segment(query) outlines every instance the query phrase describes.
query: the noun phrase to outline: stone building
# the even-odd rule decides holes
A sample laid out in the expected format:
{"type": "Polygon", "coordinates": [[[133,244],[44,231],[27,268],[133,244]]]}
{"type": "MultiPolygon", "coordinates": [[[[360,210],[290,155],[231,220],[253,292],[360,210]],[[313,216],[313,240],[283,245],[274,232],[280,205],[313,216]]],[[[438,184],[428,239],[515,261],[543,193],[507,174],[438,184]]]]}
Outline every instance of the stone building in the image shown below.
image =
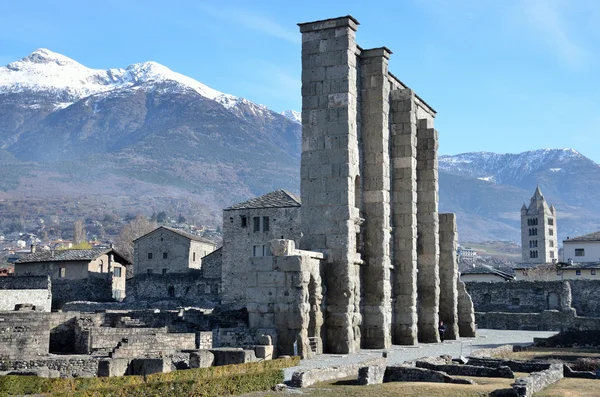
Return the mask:
{"type": "MultiPolygon", "coordinates": [[[[68,289],[77,290],[70,281],[77,281],[94,279],[108,279],[112,285],[112,298],[119,300],[125,298],[126,280],[126,267],[130,265],[129,261],[112,248],[107,248],[64,250],[52,250],[36,251],[32,245],[32,252],[15,262],[15,276],[50,276],[53,281],[53,294],[59,296],[55,291],[59,285],[72,284],[68,289]]],[[[81,285],[80,294],[75,293],[74,300],[79,296],[80,300],[88,300],[86,293],[91,292],[81,285]]]]}
{"type": "Polygon", "coordinates": [[[192,269],[201,269],[202,265],[202,258],[216,249],[216,243],[202,237],[190,234],[177,229],[161,226],[156,229],[134,240],[134,276],[145,274],[185,273],[192,269]]]}
{"type": "Polygon", "coordinates": [[[276,239],[287,239],[298,243],[300,239],[300,200],[294,195],[283,190],[278,190],[267,194],[227,208],[223,210],[223,239],[222,262],[222,303],[246,302],[246,288],[255,286],[256,278],[253,268],[249,264],[251,257],[271,256],[270,241],[276,239]]]}
{"type": "Polygon", "coordinates": [[[538,185],[530,201],[529,207],[524,204],[521,209],[521,232],[522,254],[522,262],[531,264],[542,263],[554,263],[558,261],[557,219],[555,207],[548,205],[538,185]]]}

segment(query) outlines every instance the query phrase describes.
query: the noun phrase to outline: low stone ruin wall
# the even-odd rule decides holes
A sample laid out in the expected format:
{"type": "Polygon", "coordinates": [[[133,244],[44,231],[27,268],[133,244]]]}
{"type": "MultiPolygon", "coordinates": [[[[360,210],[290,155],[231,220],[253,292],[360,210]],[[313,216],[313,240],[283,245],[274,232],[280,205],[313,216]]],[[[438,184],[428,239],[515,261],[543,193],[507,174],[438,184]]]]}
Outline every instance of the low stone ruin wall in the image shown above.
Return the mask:
{"type": "Polygon", "coordinates": [[[498,312],[476,313],[476,321],[479,328],[497,329],[518,330],[560,331],[570,329],[585,330],[600,329],[600,318],[581,317],[577,316],[572,312],[553,311],[555,310],[538,313],[508,313],[498,312]]]}
{"type": "Polygon", "coordinates": [[[514,378],[514,372],[507,366],[500,366],[492,367],[478,366],[475,364],[471,364],[470,359],[468,365],[449,364],[443,365],[434,364],[423,361],[418,361],[415,363],[416,367],[421,368],[429,369],[437,371],[441,371],[451,375],[469,376],[478,377],[514,378]]]}
{"type": "Polygon", "coordinates": [[[50,356],[45,358],[25,359],[21,358],[3,361],[0,361],[0,371],[21,370],[30,370],[40,368],[47,368],[51,370],[55,370],[59,372],[61,377],[92,377],[97,376],[98,366],[100,359],[96,357],[77,355],[75,356],[50,356]]]}
{"type": "Polygon", "coordinates": [[[550,364],[544,363],[539,363],[523,361],[488,358],[472,357],[468,357],[468,364],[476,366],[483,367],[495,368],[503,366],[510,368],[513,372],[525,372],[529,373],[542,371],[550,368],[550,364]]]}
{"type": "Polygon", "coordinates": [[[13,311],[16,304],[30,304],[34,306],[36,311],[51,312],[52,293],[51,288],[52,284],[49,276],[12,276],[10,277],[0,277],[0,311],[13,311]]]}
{"type": "Polygon", "coordinates": [[[24,312],[5,312],[0,314],[0,358],[7,359],[18,359],[49,355],[50,331],[49,319],[46,313],[24,312]]]}
{"type": "Polygon", "coordinates": [[[357,376],[359,369],[363,367],[370,366],[385,365],[386,360],[382,358],[364,361],[360,363],[356,363],[324,368],[317,368],[294,372],[291,381],[291,386],[301,388],[308,387],[316,383],[353,376],[357,376]]]}
{"type": "Polygon", "coordinates": [[[538,372],[531,373],[529,376],[522,378],[518,378],[512,386],[518,397],[531,397],[533,394],[538,392],[550,385],[557,382],[563,378],[563,364],[551,364],[549,369],[538,372]]]}
{"type": "Polygon", "coordinates": [[[457,378],[454,378],[443,372],[429,369],[406,366],[388,366],[385,371],[383,381],[384,383],[391,382],[425,382],[446,383],[469,384],[473,384],[473,382],[469,380],[457,378]]]}
{"type": "Polygon", "coordinates": [[[465,282],[468,291],[471,296],[476,312],[499,312],[522,313],[535,313],[547,310],[564,310],[570,307],[574,308],[579,316],[592,317],[600,317],[600,280],[571,280],[567,281],[518,281],[497,283],[483,282],[465,282]],[[570,286],[566,288],[563,283],[570,286]]]}

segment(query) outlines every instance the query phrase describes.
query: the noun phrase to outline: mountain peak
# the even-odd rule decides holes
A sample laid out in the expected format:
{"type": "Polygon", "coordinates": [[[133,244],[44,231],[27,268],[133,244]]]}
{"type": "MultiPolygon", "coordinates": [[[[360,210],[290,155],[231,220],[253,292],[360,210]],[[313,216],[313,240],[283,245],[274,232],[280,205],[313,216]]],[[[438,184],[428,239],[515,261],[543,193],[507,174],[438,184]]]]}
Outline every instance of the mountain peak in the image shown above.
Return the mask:
{"type": "Polygon", "coordinates": [[[283,110],[285,111],[281,112],[282,115],[290,120],[301,124],[301,113],[297,111],[293,110],[283,110]]]}
{"type": "Polygon", "coordinates": [[[81,66],[79,63],[70,58],[45,48],[39,48],[27,56],[14,63],[28,63],[43,64],[54,63],[60,66],[74,65],[81,66]]]}

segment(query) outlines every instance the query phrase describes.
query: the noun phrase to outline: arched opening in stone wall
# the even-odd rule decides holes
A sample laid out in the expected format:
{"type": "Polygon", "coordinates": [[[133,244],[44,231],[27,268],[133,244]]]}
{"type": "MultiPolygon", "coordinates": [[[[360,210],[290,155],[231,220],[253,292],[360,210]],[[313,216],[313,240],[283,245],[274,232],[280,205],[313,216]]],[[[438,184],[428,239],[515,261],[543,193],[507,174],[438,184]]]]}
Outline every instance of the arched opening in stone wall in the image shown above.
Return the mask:
{"type": "Polygon", "coordinates": [[[558,294],[554,292],[550,292],[547,299],[548,303],[548,310],[558,310],[559,308],[559,298],[558,294]]]}

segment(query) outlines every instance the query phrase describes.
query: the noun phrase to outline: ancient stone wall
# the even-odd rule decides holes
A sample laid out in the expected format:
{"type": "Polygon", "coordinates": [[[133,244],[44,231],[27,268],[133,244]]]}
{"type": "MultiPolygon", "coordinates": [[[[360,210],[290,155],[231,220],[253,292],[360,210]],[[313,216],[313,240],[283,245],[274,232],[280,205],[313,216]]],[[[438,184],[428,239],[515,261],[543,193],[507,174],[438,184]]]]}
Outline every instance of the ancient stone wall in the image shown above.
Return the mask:
{"type": "Polygon", "coordinates": [[[553,310],[539,313],[514,313],[498,312],[476,313],[476,323],[479,328],[499,329],[522,330],[559,331],[572,329],[581,330],[591,330],[600,328],[600,318],[586,317],[579,317],[569,310],[565,312],[553,310]]]}
{"type": "Polygon", "coordinates": [[[206,278],[203,270],[190,270],[184,273],[148,274],[139,274],[132,278],[127,280],[127,295],[126,302],[144,302],[173,301],[180,306],[191,306],[212,308],[215,304],[219,302],[220,282],[220,278],[206,278]]]}
{"type": "Polygon", "coordinates": [[[321,332],[323,323],[322,304],[322,282],[320,274],[320,260],[307,255],[255,257],[250,261],[255,272],[247,282],[247,306],[249,317],[249,325],[251,329],[262,330],[274,338],[274,344],[278,349],[277,353],[290,355],[294,354],[294,342],[298,341],[298,354],[304,357],[308,357],[312,354],[310,337],[312,339],[316,353],[321,353],[323,349],[321,332]]]}
{"type": "Polygon", "coordinates": [[[506,283],[492,283],[470,282],[466,283],[467,289],[471,295],[476,312],[502,312],[525,313],[535,313],[547,310],[567,310],[571,307],[575,308],[578,315],[590,317],[600,317],[600,280],[571,280],[567,281],[517,281],[506,283]]]}
{"type": "Polygon", "coordinates": [[[51,281],[49,276],[16,276],[12,277],[0,277],[0,311],[13,311],[16,304],[29,304],[34,305],[36,311],[50,312],[51,308],[52,295],[51,286],[51,281]]]}
{"type": "Polygon", "coordinates": [[[222,272],[222,248],[219,248],[206,256],[202,258],[202,274],[205,279],[216,279],[220,280],[222,272]]]}
{"type": "Polygon", "coordinates": [[[97,357],[77,355],[73,356],[67,356],[40,358],[23,359],[22,357],[10,360],[0,361],[0,371],[23,370],[41,368],[47,368],[51,370],[59,371],[61,377],[92,377],[97,376],[99,363],[101,359],[97,357]]]}
{"type": "Polygon", "coordinates": [[[12,359],[33,358],[40,356],[48,355],[50,335],[49,318],[46,313],[24,312],[4,312],[0,314],[0,327],[2,332],[0,332],[0,358],[5,359],[12,359]]]}
{"type": "Polygon", "coordinates": [[[223,241],[222,264],[222,303],[240,302],[244,300],[247,278],[253,271],[250,263],[250,257],[270,255],[269,242],[274,239],[290,239],[298,243],[301,235],[300,230],[300,207],[285,207],[278,208],[227,209],[223,211],[223,241]],[[254,219],[258,217],[258,230],[255,231],[254,219]]]}
{"type": "Polygon", "coordinates": [[[52,279],[52,310],[61,309],[66,302],[79,301],[113,302],[112,279],[109,273],[88,278],[75,280],[61,279],[52,279]]]}

